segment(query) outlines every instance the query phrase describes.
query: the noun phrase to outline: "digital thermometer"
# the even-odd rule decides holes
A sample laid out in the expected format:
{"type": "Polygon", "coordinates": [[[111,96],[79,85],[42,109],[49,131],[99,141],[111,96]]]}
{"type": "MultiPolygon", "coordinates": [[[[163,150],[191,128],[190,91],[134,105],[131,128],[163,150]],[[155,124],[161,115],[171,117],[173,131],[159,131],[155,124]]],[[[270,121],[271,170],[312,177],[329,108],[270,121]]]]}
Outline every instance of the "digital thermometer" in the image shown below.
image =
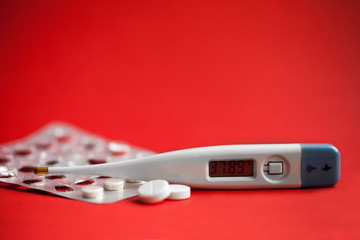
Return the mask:
{"type": "Polygon", "coordinates": [[[195,188],[216,189],[254,189],[287,188],[328,187],[335,185],[340,179],[340,153],[333,145],[327,144],[255,144],[251,145],[230,145],[205,147],[181,150],[153,155],[137,159],[87,166],[63,167],[42,167],[34,169],[36,174],[66,174],[101,175],[116,177],[147,180],[164,179],[172,183],[185,184],[195,188]]]}

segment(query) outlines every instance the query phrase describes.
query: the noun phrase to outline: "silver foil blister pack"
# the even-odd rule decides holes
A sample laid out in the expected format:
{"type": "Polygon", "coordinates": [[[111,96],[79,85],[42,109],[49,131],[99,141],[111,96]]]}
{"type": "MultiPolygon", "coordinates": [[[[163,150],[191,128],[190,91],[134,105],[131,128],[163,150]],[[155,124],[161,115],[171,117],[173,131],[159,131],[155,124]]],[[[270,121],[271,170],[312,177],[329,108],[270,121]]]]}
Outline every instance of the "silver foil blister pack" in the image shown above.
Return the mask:
{"type": "Polygon", "coordinates": [[[106,176],[77,176],[68,174],[60,175],[36,175],[33,171],[35,167],[42,167],[46,166],[57,167],[90,165],[107,163],[134,159],[154,154],[153,152],[136,147],[121,141],[112,141],[96,135],[87,132],[70,125],[63,123],[53,123],[44,127],[44,128],[25,138],[0,145],[0,181],[20,185],[31,188],[48,192],[68,198],[95,203],[111,203],[135,196],[138,187],[143,181],[126,179],[125,186],[123,190],[110,191],[104,190],[102,197],[92,198],[84,198],[81,190],[83,186],[94,185],[103,186],[104,182],[108,177],[106,176]]]}

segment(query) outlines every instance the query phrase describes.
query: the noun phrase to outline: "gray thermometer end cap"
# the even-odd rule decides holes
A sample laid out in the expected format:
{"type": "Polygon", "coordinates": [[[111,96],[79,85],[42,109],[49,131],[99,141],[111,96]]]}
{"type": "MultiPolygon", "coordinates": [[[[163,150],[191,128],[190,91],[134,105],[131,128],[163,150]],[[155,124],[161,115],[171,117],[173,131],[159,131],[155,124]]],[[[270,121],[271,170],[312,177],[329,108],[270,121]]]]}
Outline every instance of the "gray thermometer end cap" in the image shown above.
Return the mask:
{"type": "Polygon", "coordinates": [[[340,153],[337,148],[330,144],[301,144],[301,188],[326,187],[330,187],[334,185],[339,181],[340,177],[340,153]]]}

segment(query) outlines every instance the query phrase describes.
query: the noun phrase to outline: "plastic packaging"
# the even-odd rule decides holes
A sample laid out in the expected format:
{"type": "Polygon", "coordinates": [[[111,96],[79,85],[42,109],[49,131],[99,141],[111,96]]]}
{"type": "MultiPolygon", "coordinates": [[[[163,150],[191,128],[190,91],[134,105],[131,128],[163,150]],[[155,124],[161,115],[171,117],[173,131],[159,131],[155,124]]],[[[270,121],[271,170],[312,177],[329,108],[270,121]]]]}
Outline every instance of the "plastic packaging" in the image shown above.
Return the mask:
{"type": "MultiPolygon", "coordinates": [[[[131,197],[136,196],[138,187],[142,184],[134,184],[134,180],[125,181],[125,186],[116,190],[106,190],[96,198],[84,197],[81,189],[85,186],[99,186],[104,187],[104,181],[109,178],[105,176],[86,176],[62,175],[52,175],[38,176],[33,173],[34,167],[47,166],[76,166],[111,162],[127,160],[154,154],[153,152],[136,147],[124,142],[112,141],[96,135],[88,133],[75,127],[62,123],[53,123],[25,138],[8,143],[0,145],[0,181],[24,186],[35,189],[41,190],[65,197],[78,200],[95,203],[110,203],[122,200],[131,197]]],[[[137,183],[143,183],[142,181],[136,180],[137,183]]]]}

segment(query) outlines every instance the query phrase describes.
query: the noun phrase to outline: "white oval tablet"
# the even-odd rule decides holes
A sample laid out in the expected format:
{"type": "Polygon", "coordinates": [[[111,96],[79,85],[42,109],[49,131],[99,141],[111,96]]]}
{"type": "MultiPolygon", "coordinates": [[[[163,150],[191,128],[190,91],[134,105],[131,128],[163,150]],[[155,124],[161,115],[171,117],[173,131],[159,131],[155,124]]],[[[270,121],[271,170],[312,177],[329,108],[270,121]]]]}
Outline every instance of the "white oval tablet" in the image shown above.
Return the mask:
{"type": "Polygon", "coordinates": [[[159,202],[167,198],[170,194],[170,190],[169,183],[165,180],[154,180],[146,183],[139,187],[137,191],[139,198],[140,201],[146,203],[154,203],[159,202]]]}
{"type": "Polygon", "coordinates": [[[104,181],[104,186],[105,190],[114,191],[118,190],[122,190],[124,188],[125,182],[123,179],[117,178],[109,178],[104,181]]]}
{"type": "Polygon", "coordinates": [[[119,142],[110,142],[108,145],[108,149],[111,154],[117,156],[121,156],[125,155],[129,153],[131,149],[127,144],[119,142]]]}
{"type": "Polygon", "coordinates": [[[103,194],[103,187],[95,185],[90,185],[92,186],[85,186],[81,188],[81,189],[83,196],[83,197],[90,198],[94,198],[101,197],[103,194]]]}
{"type": "Polygon", "coordinates": [[[142,185],[146,183],[146,181],[137,179],[126,179],[126,183],[129,184],[138,185],[142,185]]]}
{"type": "Polygon", "coordinates": [[[175,200],[181,200],[185,199],[190,198],[191,192],[191,188],[185,185],[172,184],[168,187],[170,187],[170,196],[166,199],[175,200]]]}

